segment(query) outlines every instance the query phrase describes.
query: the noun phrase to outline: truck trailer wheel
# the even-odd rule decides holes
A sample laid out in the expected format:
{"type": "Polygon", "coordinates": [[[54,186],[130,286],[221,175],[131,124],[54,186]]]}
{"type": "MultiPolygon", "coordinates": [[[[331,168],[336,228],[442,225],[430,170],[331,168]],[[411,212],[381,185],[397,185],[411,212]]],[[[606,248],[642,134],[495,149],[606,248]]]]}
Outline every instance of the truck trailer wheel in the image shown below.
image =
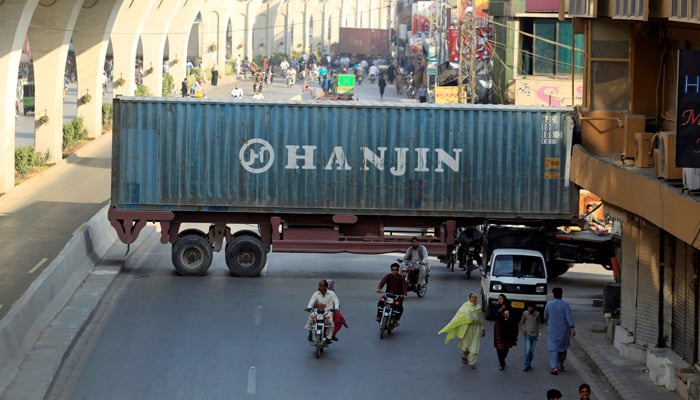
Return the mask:
{"type": "Polygon", "coordinates": [[[263,248],[262,242],[256,237],[249,235],[243,235],[234,238],[231,242],[226,245],[226,253],[225,255],[226,263],[230,271],[234,276],[245,277],[255,277],[259,276],[266,263],[266,254],[263,248]]]}
{"type": "Polygon", "coordinates": [[[172,246],[172,263],[179,274],[186,276],[200,276],[205,274],[211,265],[213,257],[213,250],[211,245],[204,237],[197,234],[187,234],[179,238],[172,246]]]}
{"type": "Polygon", "coordinates": [[[554,262],[548,264],[547,274],[549,279],[553,279],[558,277],[562,275],[568,271],[573,265],[573,263],[563,262],[554,262]]]}

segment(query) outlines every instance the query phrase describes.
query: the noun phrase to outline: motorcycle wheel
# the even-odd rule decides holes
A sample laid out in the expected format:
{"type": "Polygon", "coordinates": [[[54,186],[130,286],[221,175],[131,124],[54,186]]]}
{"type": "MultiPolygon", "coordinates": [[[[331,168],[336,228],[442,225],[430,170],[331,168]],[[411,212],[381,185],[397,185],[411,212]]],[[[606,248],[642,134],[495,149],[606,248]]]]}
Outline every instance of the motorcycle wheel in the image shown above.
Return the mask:
{"type": "Polygon", "coordinates": [[[385,332],[388,333],[388,318],[384,316],[383,315],[380,324],[380,339],[383,339],[385,335],[385,332]]]}
{"type": "Polygon", "coordinates": [[[456,264],[456,255],[451,252],[448,259],[447,268],[448,269],[452,272],[454,272],[455,262],[456,264]]]}
{"type": "Polygon", "coordinates": [[[315,338],[316,354],[316,358],[320,358],[321,354],[323,351],[323,340],[320,336],[316,336],[315,338]]]}
{"type": "Polygon", "coordinates": [[[418,297],[420,298],[424,297],[427,292],[427,288],[428,284],[427,277],[426,278],[426,283],[423,285],[417,285],[416,292],[418,297]]]}

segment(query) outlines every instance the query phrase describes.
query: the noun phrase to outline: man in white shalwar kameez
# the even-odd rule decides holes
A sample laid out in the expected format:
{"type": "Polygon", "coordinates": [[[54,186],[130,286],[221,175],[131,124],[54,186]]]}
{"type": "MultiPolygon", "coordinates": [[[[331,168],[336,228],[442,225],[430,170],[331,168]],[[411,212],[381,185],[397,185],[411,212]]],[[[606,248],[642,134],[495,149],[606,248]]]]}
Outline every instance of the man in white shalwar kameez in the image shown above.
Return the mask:
{"type": "MultiPolygon", "coordinates": [[[[325,308],[326,311],[330,311],[334,309],[339,309],[339,300],[334,291],[328,289],[328,282],[325,280],[321,280],[318,285],[318,290],[313,293],[307,305],[306,311],[310,311],[316,308],[325,308]]],[[[330,344],[333,334],[334,329],[333,314],[331,311],[329,322],[329,326],[326,330],[326,342],[330,344]]],[[[313,312],[306,322],[305,328],[309,331],[307,340],[311,340],[311,330],[312,324],[315,319],[315,315],[313,312]]]]}

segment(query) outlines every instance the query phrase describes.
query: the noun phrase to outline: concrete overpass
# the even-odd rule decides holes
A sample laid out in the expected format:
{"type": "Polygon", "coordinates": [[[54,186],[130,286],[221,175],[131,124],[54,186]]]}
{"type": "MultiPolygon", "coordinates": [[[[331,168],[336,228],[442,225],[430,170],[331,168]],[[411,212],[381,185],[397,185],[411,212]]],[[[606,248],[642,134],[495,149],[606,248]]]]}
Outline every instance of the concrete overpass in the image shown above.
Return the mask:
{"type": "Polygon", "coordinates": [[[19,69],[23,46],[27,37],[33,63],[35,89],[35,151],[48,154],[50,164],[60,160],[62,152],[63,91],[65,68],[71,43],[75,52],[78,94],[77,115],[83,118],[90,138],[101,135],[101,102],[97,100],[102,98],[102,74],[108,50],[111,46],[113,61],[113,79],[124,84],[114,86],[114,95],[134,95],[136,88],[136,61],[139,54],[143,59],[143,83],[153,95],[160,95],[163,79],[164,64],[176,84],[185,78],[187,57],[200,58],[206,70],[217,64],[220,73],[226,73],[224,66],[227,55],[234,58],[238,55],[252,59],[257,54],[268,55],[306,51],[330,52],[332,42],[337,42],[339,27],[386,28],[393,8],[391,1],[349,0],[251,0],[243,1],[197,0],[0,0],[0,134],[0,194],[5,193],[14,186],[15,119],[15,103],[19,69]]]}

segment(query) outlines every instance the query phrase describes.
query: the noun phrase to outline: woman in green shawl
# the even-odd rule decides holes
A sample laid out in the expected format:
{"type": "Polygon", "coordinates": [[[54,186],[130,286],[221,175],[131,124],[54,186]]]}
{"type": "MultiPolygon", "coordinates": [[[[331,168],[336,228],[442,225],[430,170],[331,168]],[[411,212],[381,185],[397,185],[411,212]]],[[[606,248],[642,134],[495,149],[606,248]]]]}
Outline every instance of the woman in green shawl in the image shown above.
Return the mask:
{"type": "Polygon", "coordinates": [[[445,341],[446,345],[451,340],[456,337],[460,338],[459,347],[462,352],[462,361],[464,365],[469,364],[470,368],[474,369],[477,359],[480,346],[480,338],[485,336],[485,330],[482,312],[478,300],[477,294],[472,291],[469,295],[469,300],[462,305],[449,323],[437,333],[439,334],[448,333],[445,341]]]}

